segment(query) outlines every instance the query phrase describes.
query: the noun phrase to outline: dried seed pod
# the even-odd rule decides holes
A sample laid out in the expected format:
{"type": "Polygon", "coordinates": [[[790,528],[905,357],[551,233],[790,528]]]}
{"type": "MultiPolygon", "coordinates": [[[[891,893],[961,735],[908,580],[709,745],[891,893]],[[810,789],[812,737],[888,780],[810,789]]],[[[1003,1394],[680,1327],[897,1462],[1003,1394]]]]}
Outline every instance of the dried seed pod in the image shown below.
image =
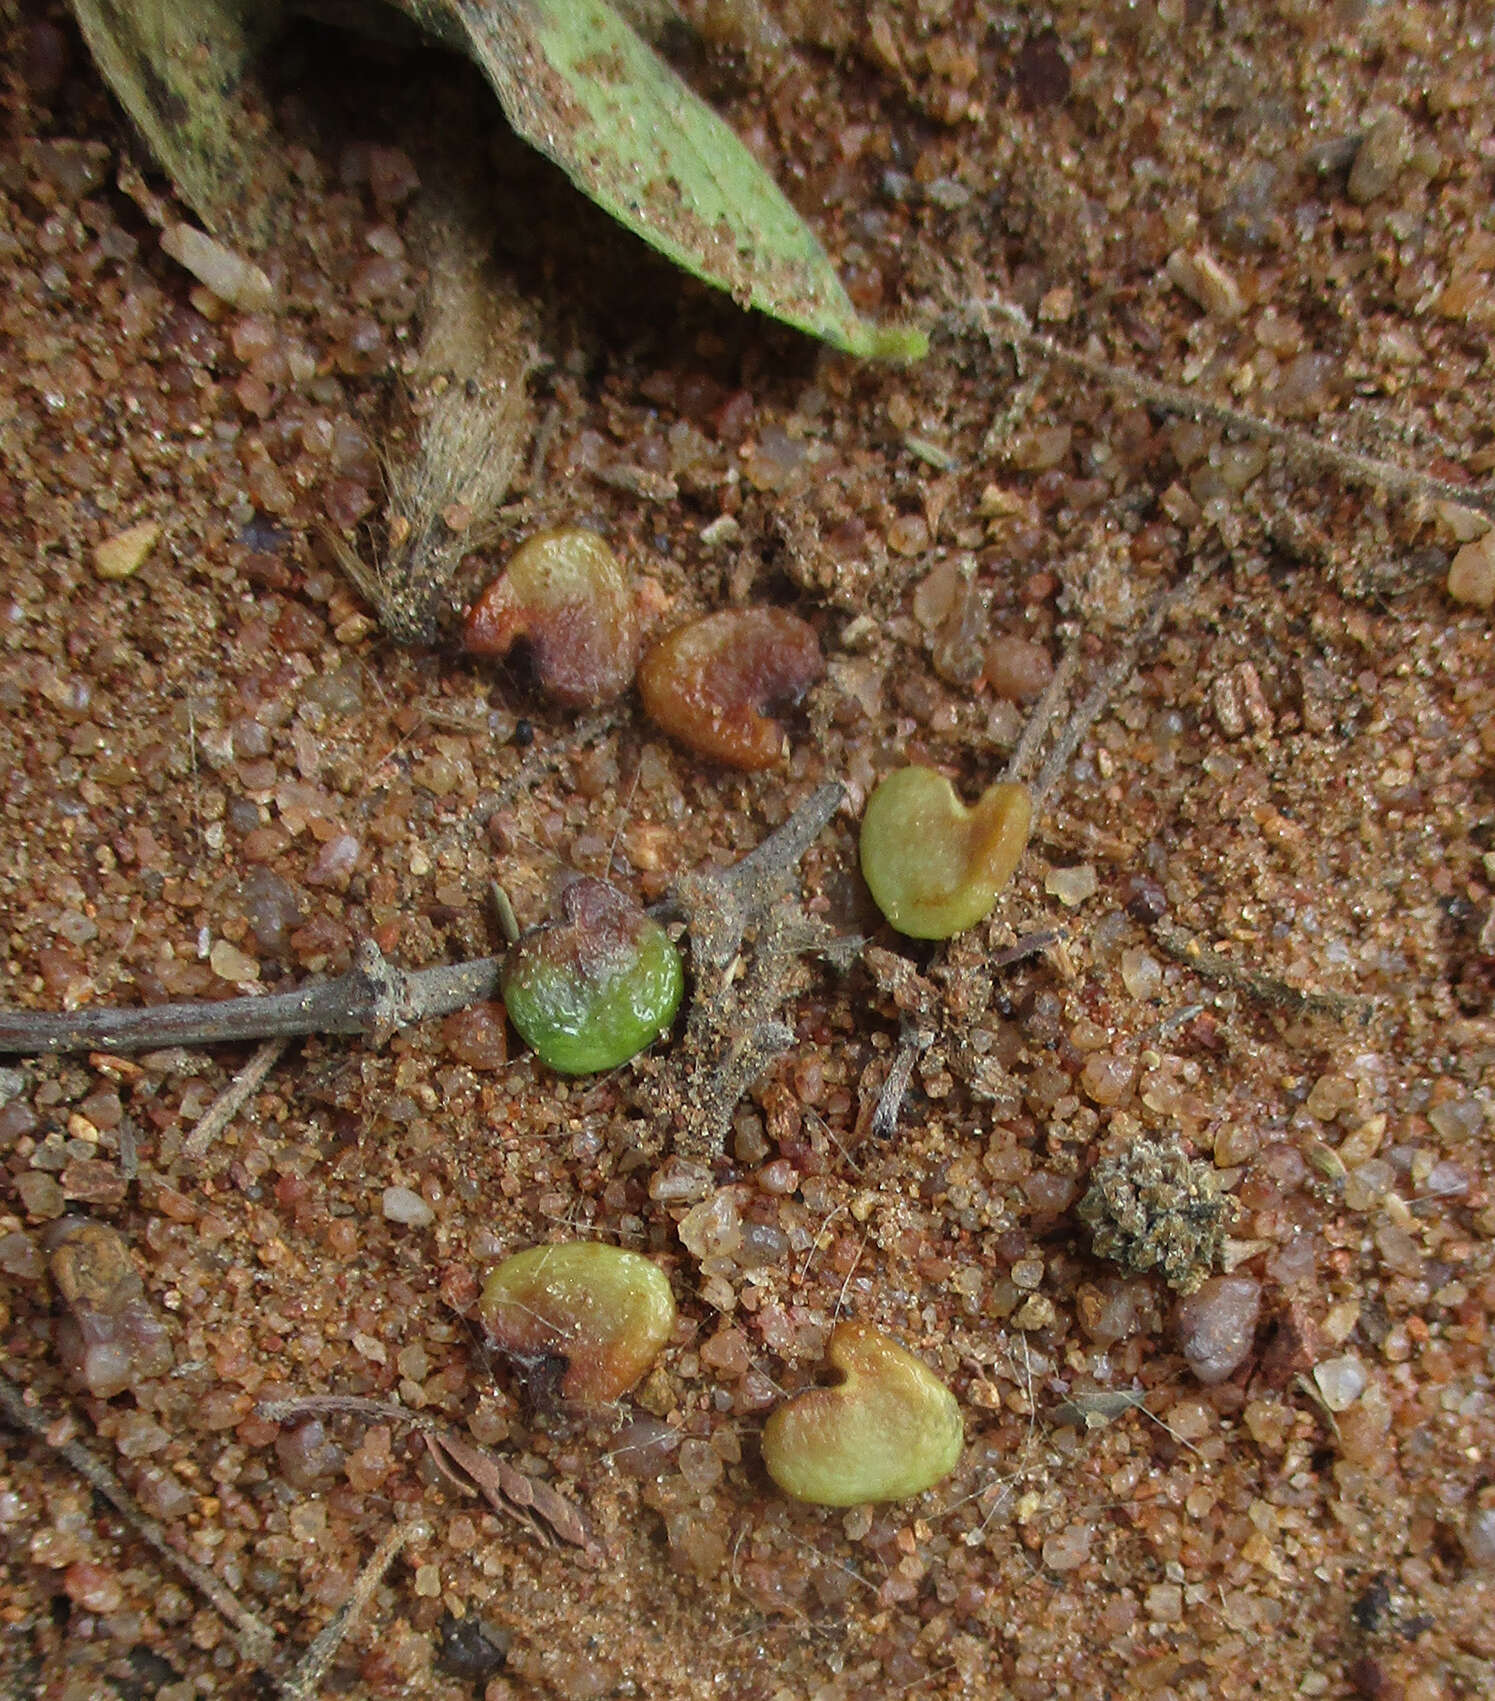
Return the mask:
{"type": "Polygon", "coordinates": [[[863,874],[875,903],[894,928],[914,938],[946,938],[975,925],[989,914],[1000,891],[1011,878],[1027,844],[1033,811],[1028,788],[1008,781],[991,785],[973,807],[964,806],[948,778],[928,767],[910,766],[891,773],[874,789],[865,809],[860,836],[860,858],[863,874]]]}
{"type": "Polygon", "coordinates": [[[620,696],[632,682],[637,656],[637,634],[632,577],[604,540],[593,531],[572,527],[543,532],[527,540],[512,556],[503,575],[486,587],[467,614],[462,645],[471,654],[503,657],[520,638],[528,641],[537,681],[545,694],[568,707],[591,707],[620,696]]]}
{"type": "Polygon", "coordinates": [[[639,687],[647,713],[663,729],[696,752],[738,769],[758,770],[776,766],[784,757],[784,729],[764,712],[775,705],[797,701],[825,672],[818,636],[807,623],[785,610],[769,607],[721,610],[668,633],[647,651],[639,668],[639,687]]]}
{"type": "Polygon", "coordinates": [[[955,1397],[930,1368],[883,1331],[865,1323],[842,1322],[830,1337],[826,1356],[843,1379],[837,1386],[807,1390],[776,1410],[767,1421],[762,1438],[762,1457],[772,1479],[791,1498],[837,1507],[904,1499],[922,1493],[954,1470],[964,1444],[963,1421],[955,1397]]]}
{"type": "Polygon", "coordinates": [[[647,1371],[674,1329],[675,1307],[668,1280],[658,1266],[639,1254],[598,1242],[571,1242],[532,1248],[505,1259],[486,1279],[478,1308],[488,1335],[501,1350],[520,1359],[562,1358],[567,1364],[559,1389],[566,1400],[580,1404],[602,1404],[621,1398],[647,1371]]]}
{"type": "Polygon", "coordinates": [[[616,1067],[650,1044],[673,1021],[684,990],[681,956],[664,929],[627,896],[599,878],[582,876],[566,887],[560,898],[564,919],[532,930],[511,948],[502,971],[502,995],[511,1022],[546,1064],[564,1074],[590,1073],[616,1067]]]}

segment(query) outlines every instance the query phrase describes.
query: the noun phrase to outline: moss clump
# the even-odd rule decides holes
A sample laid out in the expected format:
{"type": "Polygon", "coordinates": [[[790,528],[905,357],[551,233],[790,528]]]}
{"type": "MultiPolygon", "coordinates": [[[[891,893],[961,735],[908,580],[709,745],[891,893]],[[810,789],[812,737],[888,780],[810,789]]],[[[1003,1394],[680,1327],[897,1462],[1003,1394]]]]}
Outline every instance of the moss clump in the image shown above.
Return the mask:
{"type": "Polygon", "coordinates": [[[1185,1295],[1198,1289],[1219,1260],[1226,1230],[1234,1218],[1234,1202],[1221,1192],[1214,1166],[1188,1157],[1173,1143],[1142,1137],[1097,1163],[1090,1187],[1077,1209],[1082,1220],[1091,1227],[1094,1253],[1138,1274],[1158,1270],[1173,1289],[1185,1295]]]}

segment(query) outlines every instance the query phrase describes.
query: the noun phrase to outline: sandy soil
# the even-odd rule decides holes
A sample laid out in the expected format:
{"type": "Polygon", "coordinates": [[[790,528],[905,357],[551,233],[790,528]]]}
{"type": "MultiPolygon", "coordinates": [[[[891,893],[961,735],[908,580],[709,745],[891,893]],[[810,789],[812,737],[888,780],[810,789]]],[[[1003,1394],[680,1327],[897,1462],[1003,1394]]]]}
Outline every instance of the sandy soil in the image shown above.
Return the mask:
{"type": "Polygon", "coordinates": [[[1055,342],[1448,481],[1486,488],[1495,453],[1491,376],[1495,43],[1484,7],[1308,3],[1010,9],[928,0],[903,7],[769,7],[691,5],[681,61],[812,217],[864,311],[933,325],[929,360],[903,370],[854,364],[674,276],[514,142],[461,66],[303,29],[270,68],[301,203],[285,248],[261,257],[285,303],[274,318],[225,309],[162,252],[152,215],[170,207],[61,11],[30,4],[5,22],[7,136],[0,150],[0,780],[5,1004],[37,1009],[227,996],[344,970],[360,938],[414,968],[492,949],[484,893],[499,877],[524,924],[544,918],[562,869],[604,872],[648,903],[693,869],[739,857],[827,779],[850,795],[802,865],[808,913],[877,947],[845,971],[745,947],[744,986],[791,1031],[703,1158],[702,1086],[722,1059],[673,1041],[603,1079],[558,1080],[525,1055],[492,1009],[371,1042],[313,1038],[290,1049],[201,1161],[182,1147],[247,1048],[18,1062],[0,1074],[0,1341],[48,1436],[3,1432],[0,1687],[46,1698],[263,1695],[331,1618],[392,1526],[419,1523],[321,1681],[323,1694],[504,1697],[1317,1696],[1434,1701],[1495,1693],[1495,1222],[1489,1136],[1495,1120],[1495,684],[1488,613],[1448,597],[1448,564],[1484,523],[1461,506],[1352,481],[1004,347],[988,296],[1020,305],[1055,342]],[[328,524],[369,548],[424,276],[416,212],[456,137],[483,160],[503,266],[530,319],[535,439],[498,547],[464,566],[459,601],[539,524],[595,525],[641,577],[655,626],[738,601],[782,603],[817,627],[829,670],[795,712],[779,771],[735,776],[666,740],[630,700],[593,715],[550,708],[521,667],[393,646],[329,554],[328,524]],[[1045,799],[1030,851],[989,923],[936,947],[882,929],[856,874],[856,818],[875,779],[906,759],[939,764],[974,795],[1016,744],[1034,652],[1080,655],[1080,688],[1125,651],[1155,596],[1200,571],[1045,799]],[[961,1399],[969,1445],[955,1475],[915,1502],[834,1513],[785,1501],[762,1471],[756,1436],[784,1392],[816,1380],[831,1323],[847,1314],[881,1324],[933,1365],[961,1399]],[[656,1369],[615,1411],[567,1414],[485,1348],[472,1313],[480,1273],[512,1248],[583,1235],[650,1251],[671,1277],[681,1320],[656,1369]],[[1095,1165],[1147,1135],[1212,1165],[1237,1208],[1220,1259],[1255,1320],[1213,1384],[1196,1375],[1197,1328],[1162,1281],[1097,1257],[1077,1208],[1095,1165]],[[586,1509],[606,1560],[487,1510],[440,1477],[410,1424],[352,1414],[271,1422],[256,1402],[319,1393],[395,1404],[481,1445],[586,1509]],[[129,1385],[105,1398],[80,1387],[48,1239],[65,1216],[117,1230],[129,1385]],[[71,1439],[111,1464],[150,1519],[276,1633],[266,1660],[56,1452],[71,1439]],[[873,1130],[877,1099],[905,1034],[922,1043],[894,1133],[873,1130]],[[160,535],[127,577],[101,574],[98,547],[149,521],[160,535]]]}

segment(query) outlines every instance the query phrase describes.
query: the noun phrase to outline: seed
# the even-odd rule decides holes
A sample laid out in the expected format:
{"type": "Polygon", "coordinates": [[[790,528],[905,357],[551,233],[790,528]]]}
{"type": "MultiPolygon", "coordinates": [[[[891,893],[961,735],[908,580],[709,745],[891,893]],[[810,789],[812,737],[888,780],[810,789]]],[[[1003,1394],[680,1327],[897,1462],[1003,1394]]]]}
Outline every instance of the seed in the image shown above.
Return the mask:
{"type": "Polygon", "coordinates": [[[1006,781],[991,785],[972,808],[962,803],[949,779],[931,768],[912,766],[894,771],[877,786],[867,803],[859,839],[862,872],[877,907],[898,931],[916,938],[946,938],[974,926],[988,915],[1017,866],[1027,842],[1033,807],[1026,787],[1006,781]]]}
{"type": "Polygon", "coordinates": [[[807,623],[782,608],[756,607],[718,611],[681,627],[656,642],[644,656],[637,678],[646,713],[668,733],[700,754],[742,770],[758,770],[776,766],[784,758],[784,729],[764,712],[772,706],[797,701],[825,672],[818,636],[807,623]]]}
{"type": "Polygon", "coordinates": [[[639,1254],[598,1242],[572,1242],[534,1247],[507,1258],[486,1278],[478,1309],[490,1338],[499,1349],[520,1359],[562,1358],[567,1367],[559,1388],[566,1401],[587,1405],[604,1404],[619,1398],[645,1374],[670,1336],[675,1320],[675,1307],[668,1280],[658,1266],[639,1254]]]}
{"type": "Polygon", "coordinates": [[[771,1414],[761,1439],[764,1464],[776,1484],[790,1497],[820,1505],[841,1506],[905,1499],[921,1493],[953,1471],[964,1443],[962,1418],[954,1395],[924,1363],[882,1331],[866,1323],[844,1322],[833,1331],[826,1357],[843,1378],[837,1386],[804,1391],[771,1414]]]}
{"type": "Polygon", "coordinates": [[[632,577],[603,539],[589,530],[572,527],[545,532],[529,539],[513,554],[503,575],[489,584],[468,612],[462,642],[469,654],[504,657],[520,638],[528,641],[537,682],[545,695],[568,707],[591,707],[621,696],[632,681],[638,647],[632,577]]]}
{"type": "Polygon", "coordinates": [[[564,921],[549,923],[526,934],[510,951],[501,974],[503,999],[513,1025],[546,1064],[564,1075],[610,1070],[644,1049],[672,1023],[684,991],[681,957],[665,931],[630,898],[599,878],[581,877],[572,882],[560,896],[564,921]]]}

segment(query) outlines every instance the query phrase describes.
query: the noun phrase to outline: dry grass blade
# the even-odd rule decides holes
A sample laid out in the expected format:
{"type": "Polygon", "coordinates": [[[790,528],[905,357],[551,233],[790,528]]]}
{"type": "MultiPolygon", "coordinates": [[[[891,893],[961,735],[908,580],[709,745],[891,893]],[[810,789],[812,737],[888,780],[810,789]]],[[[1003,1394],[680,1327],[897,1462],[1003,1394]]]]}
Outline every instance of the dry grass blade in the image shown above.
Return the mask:
{"type": "Polygon", "coordinates": [[[516,1518],[531,1527],[542,1540],[553,1540],[579,1549],[592,1563],[600,1562],[603,1553],[583,1512],[550,1485],[523,1474],[507,1462],[471,1444],[427,1429],[421,1432],[435,1464],[455,1487],[465,1494],[479,1494],[498,1513],[516,1518]]]}

